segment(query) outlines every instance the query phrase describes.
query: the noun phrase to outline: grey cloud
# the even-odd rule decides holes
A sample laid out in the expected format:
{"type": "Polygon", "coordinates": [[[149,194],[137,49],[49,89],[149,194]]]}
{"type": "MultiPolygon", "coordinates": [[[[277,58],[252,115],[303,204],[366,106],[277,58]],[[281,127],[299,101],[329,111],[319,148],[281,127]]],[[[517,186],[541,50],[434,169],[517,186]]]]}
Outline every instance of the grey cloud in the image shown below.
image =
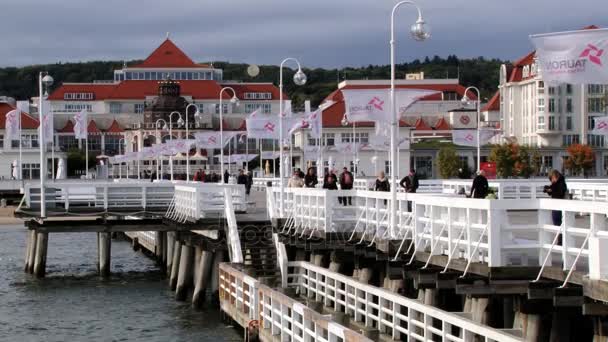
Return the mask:
{"type": "MultiPolygon", "coordinates": [[[[4,32],[3,47],[0,51],[0,66],[100,59],[144,59],[164,38],[165,32],[169,31],[173,40],[197,61],[218,60],[264,64],[275,64],[288,55],[299,56],[304,65],[329,67],[388,63],[389,15],[394,2],[383,0],[311,0],[304,1],[284,0],[226,0],[222,1],[202,0],[95,0],[3,0],[0,15],[0,32],[4,32]]],[[[407,60],[432,55],[482,56],[515,59],[532,49],[527,37],[533,33],[575,29],[591,24],[605,26],[608,9],[603,0],[578,0],[575,9],[569,9],[555,0],[512,1],[486,0],[419,0],[426,17],[433,29],[433,38],[427,42],[417,43],[407,37],[408,26],[417,18],[414,9],[402,8],[397,17],[398,60],[407,60]]]]}

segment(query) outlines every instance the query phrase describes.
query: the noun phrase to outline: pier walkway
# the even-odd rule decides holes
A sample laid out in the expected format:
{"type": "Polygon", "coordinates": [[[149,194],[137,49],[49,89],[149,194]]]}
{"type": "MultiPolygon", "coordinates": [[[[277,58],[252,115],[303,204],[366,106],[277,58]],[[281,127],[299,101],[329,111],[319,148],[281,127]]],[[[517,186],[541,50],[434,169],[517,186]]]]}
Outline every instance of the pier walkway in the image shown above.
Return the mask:
{"type": "Polygon", "coordinates": [[[261,340],[326,341],[406,340],[435,341],[504,341],[537,340],[568,341],[577,322],[591,322],[593,338],[606,336],[608,281],[608,183],[604,180],[575,180],[568,183],[572,199],[552,200],[542,192],[545,181],[525,180],[490,181],[497,199],[470,199],[460,194],[469,190],[469,181],[422,181],[419,194],[398,193],[396,203],[391,202],[390,193],[368,191],[368,180],[359,179],[354,190],[285,188],[281,207],[279,179],[256,179],[253,193],[247,197],[241,185],[182,182],[96,182],[92,184],[51,183],[47,192],[50,217],[39,218],[40,189],[29,185],[17,215],[31,217],[26,269],[43,276],[49,232],[86,231],[99,233],[100,274],[109,275],[111,233],[125,233],[135,245],[156,257],[166,273],[179,301],[191,298],[196,307],[202,302],[206,290],[218,291],[222,310],[247,330],[247,337],[258,336],[261,340]],[[562,212],[562,225],[553,225],[553,211],[562,212]],[[351,205],[343,205],[339,198],[351,198],[351,205]],[[390,213],[396,211],[396,222],[391,226],[390,213]]]}

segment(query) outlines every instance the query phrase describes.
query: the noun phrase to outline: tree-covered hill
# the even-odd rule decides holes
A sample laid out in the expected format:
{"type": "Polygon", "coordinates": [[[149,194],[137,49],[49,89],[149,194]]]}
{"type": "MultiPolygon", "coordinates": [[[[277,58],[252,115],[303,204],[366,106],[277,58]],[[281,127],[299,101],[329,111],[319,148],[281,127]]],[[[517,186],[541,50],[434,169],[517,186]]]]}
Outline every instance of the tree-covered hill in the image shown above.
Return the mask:
{"type": "MultiPolygon", "coordinates": [[[[20,100],[35,96],[37,92],[37,73],[42,70],[48,71],[55,78],[55,86],[63,82],[91,82],[95,80],[110,80],[113,76],[113,70],[121,68],[123,61],[93,61],[78,63],[63,63],[27,66],[19,68],[12,67],[0,68],[0,95],[7,95],[20,100]]],[[[499,65],[506,62],[496,59],[486,59],[482,57],[466,59],[460,59],[453,55],[446,58],[436,56],[397,65],[397,78],[404,78],[405,74],[423,71],[426,78],[460,78],[460,83],[465,86],[472,85],[479,87],[482,92],[482,99],[488,99],[497,88],[499,65]]],[[[285,75],[285,89],[294,102],[294,107],[299,107],[305,99],[310,99],[313,106],[317,105],[332,91],[336,89],[338,80],[381,79],[388,79],[390,75],[390,65],[369,65],[362,67],[348,67],[341,69],[329,69],[317,68],[304,70],[308,77],[308,81],[305,86],[297,87],[290,80],[294,71],[288,69],[285,75]]],[[[222,62],[215,62],[214,67],[224,69],[224,80],[235,80],[278,83],[279,75],[279,66],[262,65],[258,76],[254,78],[247,76],[246,69],[248,65],[222,62]]],[[[138,61],[130,61],[127,65],[133,65],[138,61]]]]}

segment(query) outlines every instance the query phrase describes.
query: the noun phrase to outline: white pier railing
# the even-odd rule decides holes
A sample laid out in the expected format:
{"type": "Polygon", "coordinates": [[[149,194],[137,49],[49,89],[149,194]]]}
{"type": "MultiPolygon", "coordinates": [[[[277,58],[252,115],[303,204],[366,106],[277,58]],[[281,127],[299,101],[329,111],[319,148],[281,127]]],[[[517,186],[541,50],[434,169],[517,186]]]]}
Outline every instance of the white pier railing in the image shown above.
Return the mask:
{"type": "Polygon", "coordinates": [[[367,342],[371,340],[350,329],[332,321],[329,316],[323,315],[310,309],[296,300],[280,292],[260,283],[252,277],[248,276],[230,264],[221,263],[219,274],[219,293],[221,309],[238,317],[233,318],[249,326],[253,323],[259,324],[261,340],[270,340],[263,338],[268,335],[272,338],[278,338],[282,341],[320,341],[324,342],[353,341],[367,342]]]}
{"type": "MultiPolygon", "coordinates": [[[[159,209],[166,209],[174,195],[174,184],[170,182],[161,182],[155,183],[143,181],[122,182],[104,181],[63,181],[59,182],[49,182],[46,186],[45,202],[48,207],[61,207],[67,210],[76,207],[87,207],[111,210],[126,208],[159,209]]],[[[26,183],[24,190],[25,202],[27,206],[31,208],[40,206],[40,183],[26,183]]]]}
{"type": "Polygon", "coordinates": [[[207,183],[185,182],[176,185],[174,196],[167,212],[166,217],[179,222],[195,222],[200,219],[207,217],[214,214],[224,214],[225,206],[225,188],[232,197],[232,203],[234,210],[244,212],[247,208],[247,203],[245,189],[244,185],[215,183],[207,183]]]}
{"type": "MultiPolygon", "coordinates": [[[[281,233],[310,238],[315,233],[346,233],[350,242],[372,246],[378,240],[396,240],[401,242],[395,258],[407,253],[411,255],[412,261],[416,252],[428,253],[427,264],[434,255],[448,256],[448,267],[453,260],[460,259],[468,262],[465,274],[472,263],[485,263],[490,267],[513,266],[542,266],[561,265],[564,271],[571,272],[575,270],[589,275],[594,279],[608,279],[608,255],[604,252],[608,247],[608,230],[606,219],[608,212],[608,202],[603,201],[573,200],[558,200],[546,198],[511,199],[474,199],[448,194],[398,193],[395,206],[397,213],[395,227],[390,227],[389,220],[391,204],[390,193],[353,190],[349,191],[296,188],[286,190],[285,222],[281,233]],[[338,197],[353,196],[353,206],[344,206],[338,203],[338,197]],[[558,211],[563,217],[561,226],[553,226],[552,211],[558,211]],[[517,215],[526,215],[523,222],[517,215]],[[513,214],[524,210],[528,214],[513,214]]],[[[269,188],[267,193],[271,217],[278,217],[278,188],[269,188]]]]}
{"type": "Polygon", "coordinates": [[[301,262],[290,262],[289,286],[299,287],[302,294],[311,297],[338,312],[345,313],[367,327],[374,327],[384,334],[395,340],[407,337],[407,341],[486,341],[507,342],[522,341],[521,338],[503,330],[491,328],[472,321],[470,313],[452,313],[424,304],[418,300],[408,298],[387,290],[359,282],[352,278],[309,263],[301,262]]]}

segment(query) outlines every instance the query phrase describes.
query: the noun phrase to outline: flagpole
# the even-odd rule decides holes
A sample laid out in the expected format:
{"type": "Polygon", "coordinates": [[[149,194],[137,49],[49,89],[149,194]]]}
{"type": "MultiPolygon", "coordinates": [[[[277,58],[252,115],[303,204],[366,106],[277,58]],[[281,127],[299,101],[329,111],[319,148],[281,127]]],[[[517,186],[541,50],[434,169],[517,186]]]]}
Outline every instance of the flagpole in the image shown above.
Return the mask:
{"type": "Polygon", "coordinates": [[[22,177],[22,131],[21,116],[21,112],[20,109],[18,113],[19,125],[19,160],[18,173],[19,171],[18,179],[20,180],[24,179],[22,177]]]}
{"type": "Polygon", "coordinates": [[[85,179],[88,179],[88,168],[89,170],[88,161],[88,123],[87,126],[87,134],[85,140],[85,179]]]}

